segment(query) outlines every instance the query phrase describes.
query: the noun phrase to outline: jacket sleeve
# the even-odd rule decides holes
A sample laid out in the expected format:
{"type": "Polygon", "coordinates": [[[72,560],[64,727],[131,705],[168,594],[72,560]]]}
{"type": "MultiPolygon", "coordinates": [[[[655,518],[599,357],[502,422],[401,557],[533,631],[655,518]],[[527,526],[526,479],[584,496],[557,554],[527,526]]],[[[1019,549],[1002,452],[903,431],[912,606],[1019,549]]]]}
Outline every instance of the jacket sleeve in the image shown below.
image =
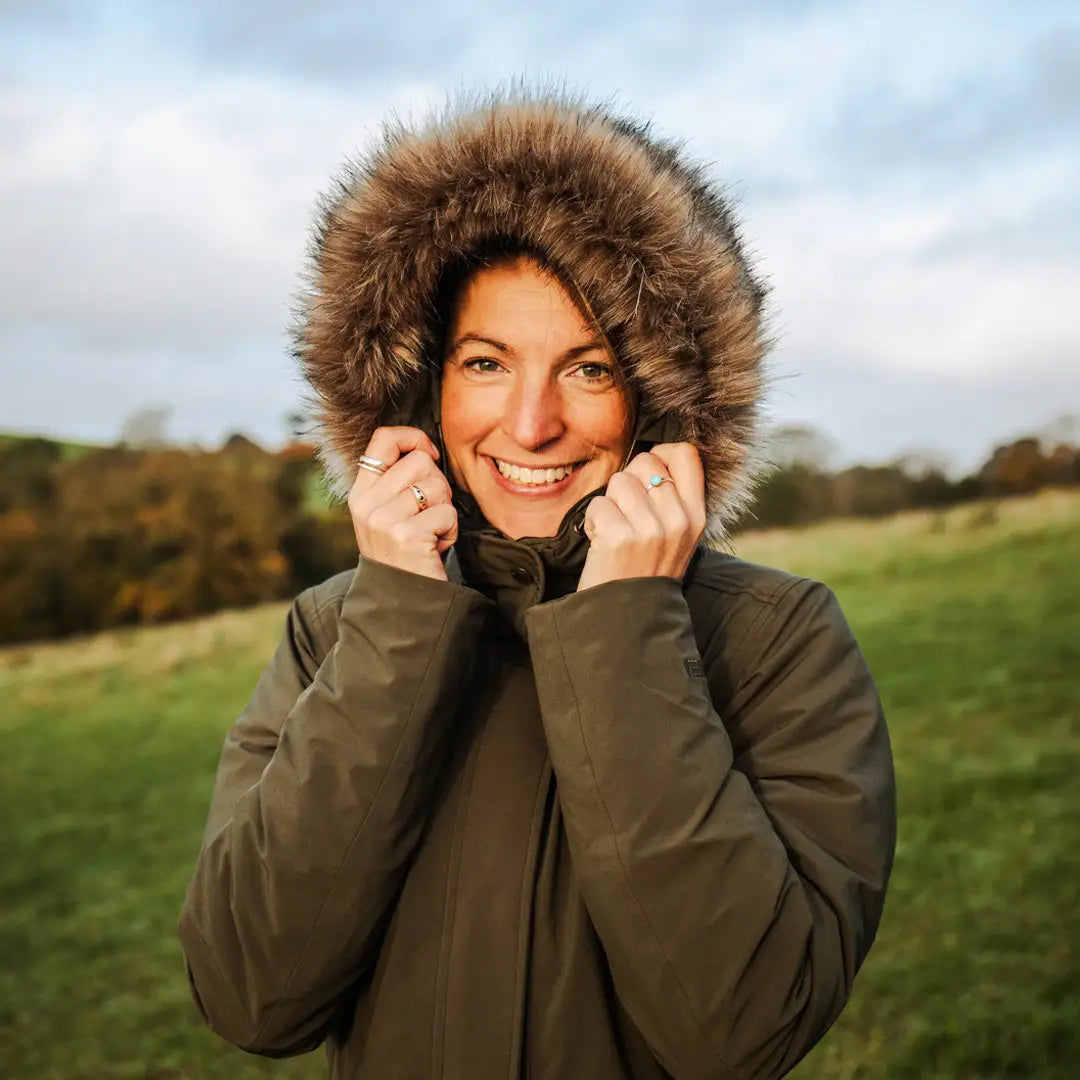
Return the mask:
{"type": "Polygon", "coordinates": [[[880,703],[867,667],[832,593],[821,584],[794,578],[747,631],[733,666],[707,642],[700,654],[679,582],[668,577],[614,582],[536,607],[526,618],[546,734],[578,885],[607,955],[616,992],[663,1067],[677,1080],[780,1077],[800,1059],[837,1017],[877,930],[895,845],[895,797],[891,752],[880,703]],[[734,685],[725,719],[715,710],[709,680],[734,685]]]}
{"type": "Polygon", "coordinates": [[[471,590],[362,560],[343,600],[336,633],[322,631],[311,592],[301,594],[288,615],[285,637],[224,744],[203,845],[181,914],[179,933],[197,1005],[212,1029],[241,1048],[275,1057],[312,1049],[324,1038],[338,998],[372,963],[382,925],[424,822],[433,782],[458,702],[464,693],[486,600],[471,590]]]}

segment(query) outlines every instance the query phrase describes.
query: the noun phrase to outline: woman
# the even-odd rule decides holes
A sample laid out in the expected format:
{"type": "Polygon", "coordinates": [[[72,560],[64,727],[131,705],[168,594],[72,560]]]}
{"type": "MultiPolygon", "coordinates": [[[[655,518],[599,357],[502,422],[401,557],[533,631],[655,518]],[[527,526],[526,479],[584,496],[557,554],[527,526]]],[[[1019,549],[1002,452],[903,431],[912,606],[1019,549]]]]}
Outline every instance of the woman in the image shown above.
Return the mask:
{"type": "Polygon", "coordinates": [[[824,586],[708,550],[746,499],[763,354],[762,299],[723,202],[699,171],[640,126],[564,99],[518,97],[467,110],[414,133],[396,128],[325,206],[297,348],[320,406],[324,458],[347,494],[360,554],[358,567],[300,595],[291,608],[282,643],[225,743],[205,837],[179,926],[195,997],[211,1027],[236,1045],[272,1057],[327,1044],[333,1077],[776,1077],[788,1071],[838,1016],[878,926],[894,845],[894,787],[888,737],[871,677],[833,596],[824,586]]]}

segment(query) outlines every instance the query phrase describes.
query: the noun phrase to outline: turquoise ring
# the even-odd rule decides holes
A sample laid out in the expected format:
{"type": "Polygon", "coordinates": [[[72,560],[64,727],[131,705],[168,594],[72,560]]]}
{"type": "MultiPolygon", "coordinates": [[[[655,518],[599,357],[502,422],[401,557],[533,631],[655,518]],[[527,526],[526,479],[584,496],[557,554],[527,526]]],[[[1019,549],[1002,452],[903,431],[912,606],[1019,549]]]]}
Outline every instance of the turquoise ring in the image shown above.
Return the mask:
{"type": "Polygon", "coordinates": [[[650,488],[654,489],[659,487],[664,483],[674,483],[670,478],[661,476],[657,474],[650,477],[648,483],[650,488]]]}

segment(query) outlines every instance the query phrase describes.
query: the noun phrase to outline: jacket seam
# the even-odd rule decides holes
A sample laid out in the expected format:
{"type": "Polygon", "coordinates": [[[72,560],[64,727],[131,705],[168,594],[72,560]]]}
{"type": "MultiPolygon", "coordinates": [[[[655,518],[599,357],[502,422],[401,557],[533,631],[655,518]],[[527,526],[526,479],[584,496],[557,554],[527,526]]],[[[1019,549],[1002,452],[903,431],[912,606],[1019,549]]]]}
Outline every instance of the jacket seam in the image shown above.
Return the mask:
{"type": "Polygon", "coordinates": [[[439,651],[450,616],[457,604],[456,595],[448,607],[442,623],[437,641],[420,680],[406,720],[402,727],[397,744],[373,794],[367,809],[352,837],[328,887],[307,935],[273,1009],[256,1033],[256,1042],[271,1025],[287,994],[311,943],[330,898],[359,837],[367,823],[400,751],[401,746],[412,724],[416,710],[416,705],[428,680],[431,668],[439,651]]]}
{"type": "Polygon", "coordinates": [[[469,810],[484,745],[489,735],[490,727],[485,724],[481,729],[473,751],[468,756],[468,774],[462,787],[461,802],[455,817],[455,824],[447,876],[446,909],[443,922],[444,943],[440,941],[440,952],[436,967],[436,992],[434,1009],[441,1022],[441,1031],[432,1032],[432,1065],[435,1065],[436,1053],[441,1075],[445,1071],[448,1031],[447,1015],[451,973],[454,966],[454,946],[459,904],[458,885],[462,864],[462,853],[468,832],[469,810]]]}
{"type": "Polygon", "coordinates": [[[669,956],[662,939],[635,889],[618,842],[613,820],[603,795],[589,749],[584,726],[581,721],[581,711],[574,683],[565,659],[565,652],[559,631],[557,618],[553,618],[552,622],[562,664],[574,703],[574,713],[594,788],[608,826],[619,867],[632,897],[676,982],[683,997],[688,1012],[693,1019],[706,1043],[711,1047],[718,1062],[726,1072],[730,1069],[722,1054],[713,1042],[690,1002],[690,998],[677,969],[669,956]]]}
{"type": "Polygon", "coordinates": [[[804,579],[800,577],[795,577],[781,583],[778,587],[765,591],[755,585],[738,585],[708,581],[697,578],[687,583],[688,588],[705,590],[729,596],[737,596],[748,595],[763,604],[774,606],[782,599],[792,584],[804,579]]]}
{"type": "MultiPolygon", "coordinates": [[[[228,989],[230,985],[224,974],[216,955],[200,928],[195,922],[191,920],[190,924],[203,948],[204,954],[209,960],[212,968],[221,986],[228,989]]],[[[243,1010],[238,1008],[231,992],[225,995],[225,999],[229,1001],[235,1013],[241,1022],[241,1028],[245,1026],[243,1010]]],[[[252,1041],[253,1045],[258,1039],[257,1033],[252,1041]]]]}
{"type": "Polygon", "coordinates": [[[532,917],[535,898],[535,865],[538,854],[543,827],[542,816],[550,787],[551,769],[550,760],[545,760],[534,795],[529,840],[522,866],[521,874],[518,935],[513,982],[516,996],[510,1039],[507,1077],[512,1078],[522,1074],[522,1058],[525,1048],[524,1024],[526,1019],[525,1002],[528,992],[527,978],[529,946],[532,935],[532,917]],[[522,984],[518,994],[519,978],[522,984]]]}
{"type": "MultiPolygon", "coordinates": [[[[686,576],[686,584],[689,589],[700,588],[731,595],[749,595],[764,603],[775,604],[786,592],[793,582],[802,580],[802,576],[748,562],[733,556],[731,561],[746,568],[770,571],[772,583],[766,588],[753,579],[744,581],[738,576],[725,573],[723,564],[710,566],[699,572],[700,558],[696,558],[693,568],[686,576]]],[[[705,547],[704,554],[717,554],[716,549],[705,547]]],[[[703,552],[699,546],[698,553],[703,552]]]]}
{"type": "Polygon", "coordinates": [[[772,601],[761,609],[753,620],[744,637],[741,644],[732,656],[731,667],[737,670],[748,649],[760,643],[760,636],[765,624],[772,619],[783,601],[797,586],[805,584],[812,580],[804,577],[797,577],[786,583],[783,589],[778,591],[772,601]]]}
{"type": "MultiPolygon", "coordinates": [[[[320,663],[339,636],[338,626],[333,627],[325,652],[322,647],[322,638],[327,637],[326,625],[323,620],[323,616],[327,609],[335,605],[336,597],[331,597],[316,606],[313,612],[313,621],[317,624],[319,635],[319,650],[323,655],[315,657],[320,663]]],[[[340,606],[338,610],[340,617],[340,606]]]]}
{"type": "Polygon", "coordinates": [[[317,626],[320,634],[325,634],[325,625],[323,621],[323,613],[333,604],[333,600],[328,600],[315,606],[312,617],[317,626]]]}

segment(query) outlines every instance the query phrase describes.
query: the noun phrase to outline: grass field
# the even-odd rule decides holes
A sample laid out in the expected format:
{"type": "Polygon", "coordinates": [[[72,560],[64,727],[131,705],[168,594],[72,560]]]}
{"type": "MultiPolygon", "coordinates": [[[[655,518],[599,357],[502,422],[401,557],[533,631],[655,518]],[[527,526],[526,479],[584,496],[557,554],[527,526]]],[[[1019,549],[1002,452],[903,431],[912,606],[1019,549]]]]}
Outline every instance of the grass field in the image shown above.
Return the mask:
{"type": "MultiPolygon", "coordinates": [[[[795,1075],[811,1078],[1079,1077],[1080,1069],[1080,494],[1049,493],[993,507],[968,505],[942,515],[914,514],[875,524],[837,523],[798,532],[748,535],[737,544],[740,555],[822,578],[837,591],[878,679],[890,722],[898,771],[901,824],[896,866],[880,936],[845,1015],[795,1075]]],[[[281,605],[184,624],[0,652],[0,807],[4,856],[0,874],[0,1077],[38,1079],[324,1077],[321,1053],[285,1062],[264,1062],[229,1049],[202,1028],[190,1005],[174,930],[183,890],[196,853],[221,737],[244,701],[281,630],[281,605]]]]}
{"type": "MultiPolygon", "coordinates": [[[[88,444],[68,442],[60,442],[62,449],[62,460],[73,460],[98,447],[88,444]]],[[[0,452],[16,443],[30,439],[35,437],[28,435],[17,435],[6,433],[0,433],[0,452]]],[[[59,441],[46,436],[53,443],[59,441]]]]}

